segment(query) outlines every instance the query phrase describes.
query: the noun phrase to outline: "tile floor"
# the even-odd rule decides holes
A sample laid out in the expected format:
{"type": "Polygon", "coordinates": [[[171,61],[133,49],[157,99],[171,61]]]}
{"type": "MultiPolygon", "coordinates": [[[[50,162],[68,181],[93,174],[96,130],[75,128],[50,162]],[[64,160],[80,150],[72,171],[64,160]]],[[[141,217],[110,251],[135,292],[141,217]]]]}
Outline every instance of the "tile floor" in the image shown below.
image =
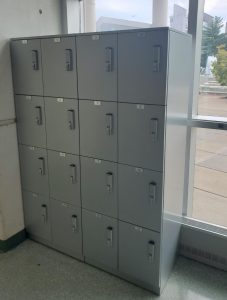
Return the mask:
{"type": "Polygon", "coordinates": [[[175,268],[161,297],[156,296],[149,292],[125,281],[92,267],[32,241],[26,240],[25,242],[7,253],[0,253],[0,300],[7,300],[83,300],[112,300],[151,300],[155,299],[166,300],[227,300],[227,273],[220,271],[181,257],[180,256],[175,268]]]}

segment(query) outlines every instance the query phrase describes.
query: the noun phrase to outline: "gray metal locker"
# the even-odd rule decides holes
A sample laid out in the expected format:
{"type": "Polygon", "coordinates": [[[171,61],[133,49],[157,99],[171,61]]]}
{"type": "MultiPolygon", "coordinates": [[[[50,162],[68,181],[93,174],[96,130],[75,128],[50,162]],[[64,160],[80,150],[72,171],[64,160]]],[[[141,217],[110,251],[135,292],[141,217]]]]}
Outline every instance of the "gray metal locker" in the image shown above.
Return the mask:
{"type": "Polygon", "coordinates": [[[13,78],[14,90],[15,94],[39,95],[43,95],[42,69],[41,47],[39,39],[22,39],[20,40],[13,40],[11,44],[11,52],[12,64],[13,78]]]}
{"type": "Polygon", "coordinates": [[[119,103],[118,110],[118,132],[119,154],[119,162],[135,166],[159,171],[163,170],[164,135],[165,113],[165,107],[163,106],[135,104],[119,103]]]}
{"type": "Polygon", "coordinates": [[[102,160],[84,157],[81,157],[81,183],[82,203],[82,207],[87,209],[107,215],[113,217],[117,217],[117,211],[118,207],[117,202],[117,165],[116,163],[104,161],[102,160]]]}
{"type": "Polygon", "coordinates": [[[119,164],[118,167],[119,193],[119,219],[124,221],[142,226],[146,228],[154,230],[160,232],[161,228],[162,204],[162,173],[153,171],[147,170],[140,168],[119,164]]]}
{"type": "Polygon", "coordinates": [[[108,101],[117,101],[117,34],[100,34],[96,33],[94,34],[80,35],[76,37],[77,43],[78,84],[79,99],[103,100],[108,101]]]}
{"type": "Polygon", "coordinates": [[[29,145],[45,148],[46,146],[46,139],[45,118],[45,114],[44,101],[43,97],[35,96],[15,95],[15,104],[17,120],[17,124],[18,138],[19,143],[29,145]]]}
{"type": "Polygon", "coordinates": [[[45,97],[46,122],[47,138],[47,148],[50,149],[75,154],[79,154],[79,133],[78,110],[78,101],[70,99],[56,98],[45,97]]]}
{"type": "Polygon", "coordinates": [[[165,29],[163,30],[158,30],[120,33],[118,36],[118,98],[120,102],[142,103],[163,105],[166,103],[167,81],[167,63],[168,59],[167,54],[169,32],[165,29]]]}
{"type": "Polygon", "coordinates": [[[55,37],[51,38],[41,39],[42,54],[43,68],[43,73],[44,95],[47,96],[58,97],[73,98],[77,98],[77,81],[76,58],[76,44],[75,37],[55,37]]]}
{"type": "Polygon", "coordinates": [[[113,161],[117,161],[117,103],[111,102],[95,101],[91,101],[82,100],[80,103],[80,151],[82,156],[87,156],[113,161]]]}
{"type": "Polygon", "coordinates": [[[82,240],[81,217],[81,208],[76,208],[66,203],[52,199],[51,200],[51,220],[52,232],[53,244],[55,248],[67,254],[77,258],[82,259],[82,240]]]}
{"type": "Polygon", "coordinates": [[[43,195],[49,195],[48,178],[47,155],[47,151],[44,149],[38,148],[31,146],[19,145],[20,167],[21,178],[22,184],[22,188],[29,191],[43,195]]]}
{"type": "Polygon", "coordinates": [[[31,235],[40,238],[49,242],[51,241],[50,214],[49,204],[49,200],[48,196],[44,196],[23,190],[23,201],[24,211],[25,227],[27,232],[31,235]]]}
{"type": "Polygon", "coordinates": [[[74,205],[81,206],[80,193],[80,164],[79,157],[75,155],[68,154],[61,152],[57,152],[48,150],[48,159],[49,175],[50,195],[52,198],[57,199],[69,204],[74,205]]]}
{"type": "Polygon", "coordinates": [[[124,275],[139,282],[151,287],[159,287],[159,274],[160,252],[160,236],[158,233],[127,223],[119,221],[119,271],[124,275]]]}
{"type": "Polygon", "coordinates": [[[117,269],[117,263],[118,241],[118,220],[96,213],[92,212],[82,209],[83,238],[83,248],[85,260],[91,263],[100,265],[100,267],[111,269],[117,269]]]}

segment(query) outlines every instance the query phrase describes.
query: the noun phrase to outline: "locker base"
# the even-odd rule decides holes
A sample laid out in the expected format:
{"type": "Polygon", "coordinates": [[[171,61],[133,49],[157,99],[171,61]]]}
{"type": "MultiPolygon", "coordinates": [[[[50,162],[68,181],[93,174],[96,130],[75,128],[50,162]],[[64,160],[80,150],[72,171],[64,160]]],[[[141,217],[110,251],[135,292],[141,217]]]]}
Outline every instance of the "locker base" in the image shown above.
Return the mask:
{"type": "Polygon", "coordinates": [[[103,265],[92,259],[85,257],[85,263],[86,263],[99,269],[117,277],[119,277],[124,280],[135,285],[139,287],[147,290],[151,292],[157,294],[155,295],[160,295],[161,293],[161,288],[157,286],[147,284],[143,282],[131,277],[116,270],[103,265]]]}
{"type": "Polygon", "coordinates": [[[6,240],[0,240],[0,252],[6,252],[17,246],[19,244],[23,242],[26,238],[26,234],[25,230],[22,230],[6,240]]]}

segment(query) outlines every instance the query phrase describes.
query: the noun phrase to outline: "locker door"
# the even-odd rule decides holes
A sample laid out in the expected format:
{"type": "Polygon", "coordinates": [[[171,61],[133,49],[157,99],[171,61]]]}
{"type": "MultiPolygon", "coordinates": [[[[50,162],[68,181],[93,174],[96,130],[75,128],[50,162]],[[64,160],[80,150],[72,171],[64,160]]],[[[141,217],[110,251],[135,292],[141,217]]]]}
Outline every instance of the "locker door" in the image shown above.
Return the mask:
{"type": "Polygon", "coordinates": [[[23,191],[23,198],[24,214],[26,231],[30,234],[50,242],[51,240],[50,217],[49,201],[48,196],[43,196],[33,193],[27,191],[23,191]]]}
{"type": "Polygon", "coordinates": [[[52,229],[53,241],[54,247],[63,252],[74,257],[82,259],[82,242],[81,219],[81,208],[76,208],[65,203],[52,199],[51,200],[51,213],[52,229]]]}
{"type": "Polygon", "coordinates": [[[53,37],[55,38],[42,39],[41,43],[42,47],[43,61],[43,69],[44,91],[45,96],[59,97],[72,98],[77,98],[77,82],[76,59],[76,50],[75,37],[53,37]]]}
{"type": "Polygon", "coordinates": [[[57,199],[69,204],[74,205],[81,206],[80,195],[80,164],[78,156],[68,154],[60,152],[50,151],[49,149],[48,154],[49,177],[50,191],[50,195],[52,198],[57,199]]]}
{"type": "Polygon", "coordinates": [[[117,217],[117,165],[118,164],[97,159],[89,158],[85,157],[81,157],[81,176],[82,206],[87,209],[107,215],[113,217],[117,217]]]}
{"type": "Polygon", "coordinates": [[[85,156],[89,156],[112,161],[117,161],[117,103],[110,102],[90,101],[80,101],[80,138],[81,154],[85,156]]]}
{"type": "Polygon", "coordinates": [[[124,221],[125,221],[157,231],[160,231],[161,227],[162,196],[162,173],[158,172],[150,171],[140,168],[133,167],[124,165],[118,165],[119,187],[119,218],[124,221]]]}
{"type": "Polygon", "coordinates": [[[42,67],[41,48],[39,39],[32,40],[16,40],[11,42],[11,50],[12,66],[14,87],[14,91],[16,94],[39,95],[43,95],[42,72],[42,67]]]}
{"type": "Polygon", "coordinates": [[[15,102],[17,122],[18,137],[19,143],[23,144],[37,146],[37,147],[46,148],[46,138],[45,119],[45,115],[44,102],[43,97],[32,96],[16,95],[15,98],[15,102]]]}
{"type": "Polygon", "coordinates": [[[159,280],[160,242],[160,238],[159,234],[141,227],[136,226],[126,223],[119,221],[119,271],[130,278],[134,279],[149,285],[159,286],[159,280]]]}
{"type": "Polygon", "coordinates": [[[131,165],[158,171],[162,171],[163,165],[164,130],[165,114],[165,106],[127,104],[119,103],[119,149],[119,162],[131,165]]]}
{"type": "Polygon", "coordinates": [[[118,238],[118,231],[117,220],[103,215],[92,212],[87,211],[83,209],[82,211],[83,235],[83,246],[85,259],[92,260],[95,264],[113,269],[117,269],[117,260],[118,238]]]}
{"type": "Polygon", "coordinates": [[[119,33],[118,38],[118,77],[119,101],[126,102],[153,104],[164,105],[166,100],[167,64],[168,31],[169,30],[163,29],[161,30],[154,30],[141,32],[119,33]]]}
{"type": "Polygon", "coordinates": [[[43,195],[49,195],[48,180],[47,155],[46,150],[29,146],[19,145],[20,164],[20,168],[22,185],[23,189],[36,193],[43,195]]]}
{"type": "Polygon", "coordinates": [[[88,34],[90,35],[77,36],[77,48],[78,70],[78,84],[79,98],[84,99],[113,101],[117,101],[117,34],[88,34]]]}
{"type": "Polygon", "coordinates": [[[53,98],[45,97],[46,122],[47,138],[47,148],[50,149],[75,154],[79,154],[79,134],[78,111],[78,102],[77,100],[58,98],[53,98]]]}

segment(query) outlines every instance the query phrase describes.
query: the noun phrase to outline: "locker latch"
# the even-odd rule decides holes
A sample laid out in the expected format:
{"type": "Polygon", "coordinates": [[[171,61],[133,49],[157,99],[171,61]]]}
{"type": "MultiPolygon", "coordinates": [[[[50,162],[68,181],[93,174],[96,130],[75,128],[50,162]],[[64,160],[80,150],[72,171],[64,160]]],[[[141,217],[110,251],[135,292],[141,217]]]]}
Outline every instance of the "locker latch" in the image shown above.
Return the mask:
{"type": "Polygon", "coordinates": [[[106,129],[107,135],[112,135],[113,133],[113,114],[109,113],[107,113],[106,116],[106,129]]]}
{"type": "Polygon", "coordinates": [[[113,188],[113,173],[111,172],[107,172],[106,175],[106,182],[107,190],[108,192],[112,192],[113,188]]]}
{"type": "Polygon", "coordinates": [[[65,61],[66,71],[73,71],[73,58],[72,49],[65,49],[65,61]]]}
{"type": "Polygon", "coordinates": [[[108,226],[107,229],[107,245],[108,247],[112,247],[113,245],[113,228],[110,226],[108,226]]]}
{"type": "Polygon", "coordinates": [[[149,185],[149,199],[151,204],[155,203],[156,201],[156,200],[157,184],[154,182],[150,182],[149,185]]]}
{"type": "Polygon", "coordinates": [[[113,48],[111,47],[107,47],[105,48],[106,54],[106,58],[105,62],[106,66],[106,72],[112,72],[113,70],[113,48]]]}
{"type": "Polygon", "coordinates": [[[161,49],[160,45],[156,45],[154,46],[153,47],[153,72],[160,72],[160,59],[161,49]]]}
{"type": "Polygon", "coordinates": [[[42,211],[41,215],[42,214],[43,223],[46,224],[47,222],[47,205],[45,204],[44,203],[41,207],[42,211]]]}
{"type": "Polygon", "coordinates": [[[72,184],[75,184],[76,182],[77,173],[76,166],[75,164],[70,164],[70,179],[72,184]]]}
{"type": "Polygon", "coordinates": [[[40,157],[38,158],[39,164],[39,172],[41,176],[44,176],[45,174],[45,161],[44,157],[40,157]]]}
{"type": "Polygon", "coordinates": [[[151,118],[150,121],[150,133],[152,137],[152,141],[155,141],[153,142],[157,141],[158,137],[158,119],[156,118],[151,118]]]}
{"type": "Polygon", "coordinates": [[[78,228],[78,220],[77,215],[72,215],[72,230],[74,233],[77,232],[78,228]]]}
{"type": "Polygon", "coordinates": [[[71,109],[67,111],[68,118],[68,122],[69,128],[70,130],[74,130],[75,128],[75,111],[72,109],[71,109]]]}
{"type": "Polygon", "coordinates": [[[149,241],[148,244],[148,259],[149,263],[152,263],[154,258],[155,246],[155,245],[154,241],[149,241]]]}
{"type": "Polygon", "coordinates": [[[42,125],[42,110],[41,106],[37,106],[35,107],[36,121],[37,125],[42,125]]]}
{"type": "Polygon", "coordinates": [[[32,50],[32,69],[35,70],[39,70],[39,66],[38,51],[36,50],[32,50]]]}

